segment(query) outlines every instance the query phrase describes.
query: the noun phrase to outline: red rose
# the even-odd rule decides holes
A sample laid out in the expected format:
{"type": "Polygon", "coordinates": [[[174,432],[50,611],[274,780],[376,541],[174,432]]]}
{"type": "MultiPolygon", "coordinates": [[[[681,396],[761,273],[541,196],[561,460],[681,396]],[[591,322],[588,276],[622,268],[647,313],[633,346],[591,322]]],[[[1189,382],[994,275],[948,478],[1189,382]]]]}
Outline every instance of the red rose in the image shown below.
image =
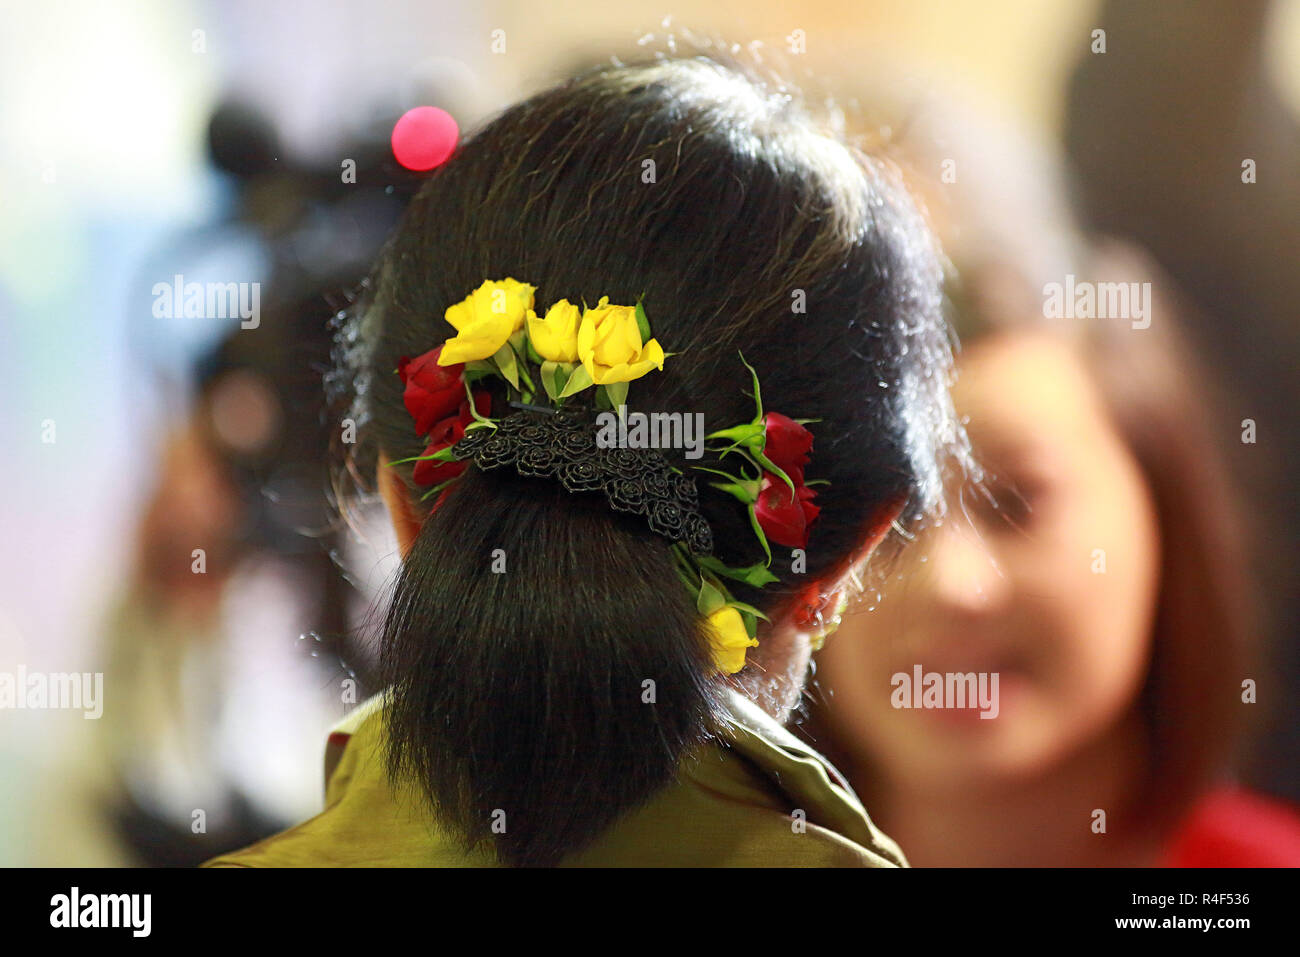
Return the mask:
{"type": "MultiPolygon", "coordinates": [[[[473,419],[468,400],[462,400],[458,416],[442,419],[433,426],[428,438],[428,444],[422,454],[431,455],[442,449],[455,445],[464,435],[465,429],[473,419]]],[[[415,483],[424,486],[434,486],[459,476],[467,466],[466,462],[448,462],[426,459],[415,463],[412,476],[415,483]]],[[[490,412],[490,396],[486,391],[476,390],[474,394],[475,408],[481,416],[488,416],[490,412]]]]}
{"type": "Polygon", "coordinates": [[[811,502],[817,493],[803,485],[797,485],[794,492],[782,481],[769,473],[765,473],[754,508],[756,518],[766,537],[772,542],[790,547],[805,548],[811,524],[820,512],[820,508],[811,502]]]}
{"type": "MultiPolygon", "coordinates": [[[[422,486],[433,486],[457,477],[468,467],[466,462],[447,462],[429,459],[424,459],[415,463],[412,476],[415,483],[422,486]]],[[[430,443],[421,454],[431,455],[458,442],[464,433],[464,427],[456,418],[448,418],[439,423],[430,437],[430,443]]]]}
{"type": "Polygon", "coordinates": [[[415,422],[416,434],[423,436],[430,432],[437,421],[452,414],[465,398],[464,387],[461,377],[464,364],[441,366],[437,365],[442,345],[413,359],[402,357],[398,364],[398,373],[405,386],[404,405],[415,422]]]}
{"type": "Polygon", "coordinates": [[[797,488],[797,495],[804,513],[806,530],[810,530],[813,523],[821,511],[820,507],[813,504],[812,500],[816,495],[816,491],[800,484],[797,488]]]}
{"type": "Polygon", "coordinates": [[[813,442],[813,434],[802,425],[779,413],[769,412],[764,416],[765,440],[764,454],[774,464],[787,473],[796,486],[803,486],[803,469],[807,465],[813,442]]]}

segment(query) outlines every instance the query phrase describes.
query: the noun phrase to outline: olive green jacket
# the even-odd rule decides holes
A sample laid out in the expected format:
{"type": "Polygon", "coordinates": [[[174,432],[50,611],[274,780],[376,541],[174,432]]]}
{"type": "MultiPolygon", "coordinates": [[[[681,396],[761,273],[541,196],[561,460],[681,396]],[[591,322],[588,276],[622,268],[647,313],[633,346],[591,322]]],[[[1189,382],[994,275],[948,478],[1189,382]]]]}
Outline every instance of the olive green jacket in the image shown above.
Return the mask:
{"type": "MultiPolygon", "coordinates": [[[[900,848],[876,828],[840,774],[818,753],[788,732],[747,697],[727,690],[728,715],[721,738],[683,761],[677,779],[565,860],[564,866],[731,867],[765,866],[862,867],[908,866],[900,848]]],[[[359,706],[331,732],[326,755],[326,795],[324,811],[305,822],[248,847],[210,860],[204,867],[446,867],[498,865],[491,847],[482,845],[469,853],[443,829],[411,789],[392,789],[384,769],[383,697],[378,695],[359,706]]]]}

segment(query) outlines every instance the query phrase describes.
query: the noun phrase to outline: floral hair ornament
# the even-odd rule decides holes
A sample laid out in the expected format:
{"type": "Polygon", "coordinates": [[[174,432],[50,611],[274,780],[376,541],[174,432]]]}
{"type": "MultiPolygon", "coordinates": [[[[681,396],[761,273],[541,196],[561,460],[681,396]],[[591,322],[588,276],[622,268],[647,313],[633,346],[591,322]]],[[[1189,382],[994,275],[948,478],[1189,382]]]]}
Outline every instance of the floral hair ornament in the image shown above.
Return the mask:
{"type": "Polygon", "coordinates": [[[612,509],[642,516],[652,530],[671,541],[677,570],[708,625],[714,664],[719,673],[734,674],[744,667],[747,649],[757,646],[757,620],[767,616],[730,595],[725,579],[760,588],[779,579],[769,571],[772,558],[769,542],[803,548],[819,511],[812,486],[827,483],[804,480],[813,440],[803,420],[763,411],[757,372],[741,357],[752,378],[756,413],[752,421],[705,436],[723,444],[708,451],[740,460],[739,474],[692,465],[726,480],[708,483],[744,503],[766,560],[747,567],[729,567],[713,556],[713,532],[699,511],[696,479],[670,463],[657,449],[601,448],[589,415],[593,409],[623,411],[631,382],[663,367],[670,356],[653,337],[644,304],[617,305],[604,295],[594,307],[556,300],[540,316],[535,309],[535,286],[509,278],[485,281],[465,299],[447,308],[445,318],[457,334],[415,359],[401,358],[396,370],[404,386],[404,403],[427,447],[421,455],[388,464],[414,463],[413,482],[430,487],[422,498],[438,495],[435,511],[471,461],[482,470],[511,467],[520,475],[556,479],[570,492],[603,492],[612,509]],[[473,385],[488,376],[504,382],[511,413],[493,418],[489,393],[473,385]]]}

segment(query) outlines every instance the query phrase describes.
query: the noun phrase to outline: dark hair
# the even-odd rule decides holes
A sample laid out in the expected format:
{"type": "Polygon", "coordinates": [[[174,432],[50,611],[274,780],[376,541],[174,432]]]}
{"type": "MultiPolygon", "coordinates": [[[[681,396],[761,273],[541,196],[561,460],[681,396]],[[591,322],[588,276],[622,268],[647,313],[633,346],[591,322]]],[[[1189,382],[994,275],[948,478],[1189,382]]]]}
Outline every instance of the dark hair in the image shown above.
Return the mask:
{"type": "MultiPolygon", "coordinates": [[[[776,617],[809,582],[843,568],[884,503],[906,496],[908,520],[919,518],[938,499],[941,453],[961,435],[946,396],[950,344],[940,310],[940,270],[929,233],[890,169],[816,124],[787,87],[768,84],[751,66],[695,54],[592,69],[508,109],[465,140],[415,197],[373,276],[372,292],[341,339],[366,424],[367,449],[397,460],[422,453],[395,368],[400,357],[420,355],[452,334],[443,312],[488,279],[512,278],[538,286],[538,302],[644,302],[656,337],[672,355],[663,369],[633,383],[632,411],[702,411],[708,431],[750,419],[755,406],[738,347],[760,375],[765,409],[817,420],[810,478],[824,478],[803,576],[774,560],[781,583],[734,593],[776,617]]],[[[675,574],[668,542],[592,495],[568,494],[557,483],[468,469],[432,515],[406,465],[395,467],[424,523],[402,566],[382,632],[382,669],[391,689],[388,729],[390,773],[416,777],[444,825],[469,844],[492,838],[503,861],[522,865],[555,864],[671,780],[683,755],[716,732],[720,685],[710,673],[704,621],[675,574]],[[506,558],[506,574],[490,573],[495,550],[506,558]],[[505,832],[492,833],[495,812],[505,812],[505,832]]],[[[701,511],[713,528],[718,558],[735,566],[763,559],[742,506],[701,483],[701,511]]]]}

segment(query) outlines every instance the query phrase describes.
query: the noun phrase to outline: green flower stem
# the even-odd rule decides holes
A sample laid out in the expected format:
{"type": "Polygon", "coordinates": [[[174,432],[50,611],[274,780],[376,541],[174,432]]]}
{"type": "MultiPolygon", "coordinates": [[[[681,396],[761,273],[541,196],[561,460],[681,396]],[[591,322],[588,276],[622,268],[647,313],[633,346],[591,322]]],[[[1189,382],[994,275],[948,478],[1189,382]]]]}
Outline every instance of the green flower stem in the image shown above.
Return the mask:
{"type": "Polygon", "coordinates": [[[757,518],[753,504],[748,507],[748,514],[751,526],[759,540],[767,559],[765,565],[770,566],[772,559],[772,555],[771,550],[765,535],[757,518]]]}
{"type": "Polygon", "coordinates": [[[469,410],[474,421],[494,428],[498,427],[492,419],[483,416],[478,413],[475,406],[474,397],[468,381],[464,381],[469,410]]]}
{"type": "Polygon", "coordinates": [[[426,500],[449,486],[457,480],[453,478],[440,483],[421,495],[421,501],[426,500]]]}
{"type": "Polygon", "coordinates": [[[791,502],[797,493],[796,488],[792,480],[785,471],[781,469],[773,463],[764,455],[760,452],[755,454],[759,464],[767,471],[783,480],[791,490],[791,502]]]}
{"type": "Polygon", "coordinates": [[[756,415],[754,420],[754,424],[762,425],[763,413],[761,395],[761,390],[756,370],[745,359],[742,353],[738,349],[738,354],[742,362],[751,373],[754,389],[754,397],[756,405],[756,415]]]}
{"type": "Polygon", "coordinates": [[[450,446],[448,446],[428,455],[423,454],[416,456],[391,461],[387,463],[390,466],[421,461],[429,461],[452,462],[459,461],[458,457],[455,456],[450,446]]]}

